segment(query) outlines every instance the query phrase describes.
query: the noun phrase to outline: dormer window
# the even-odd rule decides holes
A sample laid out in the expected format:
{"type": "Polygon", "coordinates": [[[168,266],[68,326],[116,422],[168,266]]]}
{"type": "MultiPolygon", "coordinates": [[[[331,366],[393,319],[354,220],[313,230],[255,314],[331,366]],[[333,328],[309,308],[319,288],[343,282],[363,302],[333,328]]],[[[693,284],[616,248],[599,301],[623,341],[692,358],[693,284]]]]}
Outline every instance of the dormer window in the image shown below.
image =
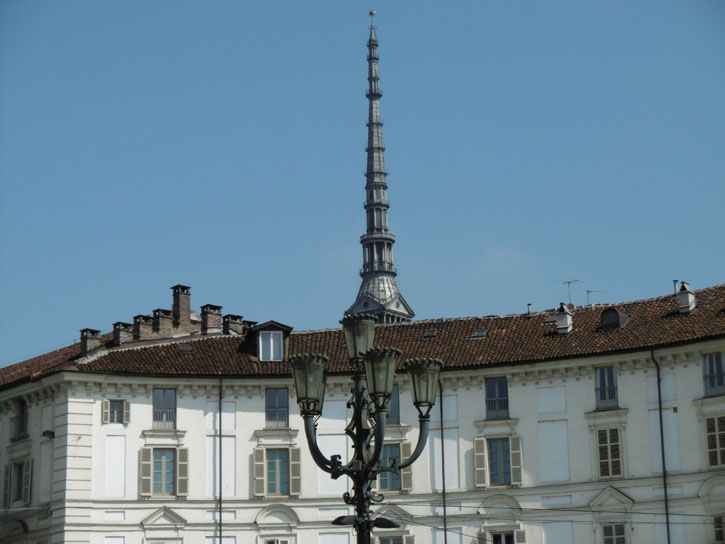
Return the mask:
{"type": "Polygon", "coordinates": [[[608,308],[603,311],[601,315],[600,328],[603,330],[623,329],[631,319],[631,317],[625,313],[615,308],[608,308]]]}
{"type": "Polygon", "coordinates": [[[283,339],[283,332],[279,331],[259,331],[259,357],[261,361],[282,361],[284,358],[283,339]]]}

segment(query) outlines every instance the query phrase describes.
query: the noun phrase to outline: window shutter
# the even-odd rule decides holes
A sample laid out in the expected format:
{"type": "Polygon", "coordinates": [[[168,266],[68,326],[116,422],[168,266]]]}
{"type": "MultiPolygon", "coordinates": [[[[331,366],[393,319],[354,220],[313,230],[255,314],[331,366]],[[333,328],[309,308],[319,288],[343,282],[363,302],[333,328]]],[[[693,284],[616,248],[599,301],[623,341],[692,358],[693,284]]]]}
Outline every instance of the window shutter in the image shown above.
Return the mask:
{"type": "Polygon", "coordinates": [[[123,404],[123,423],[126,424],[130,423],[130,401],[124,399],[123,404]]]}
{"type": "Polygon", "coordinates": [[[9,464],[5,466],[4,476],[3,499],[3,505],[5,508],[9,508],[10,504],[11,488],[10,490],[11,482],[11,467],[9,464]]]}
{"type": "Polygon", "coordinates": [[[23,504],[28,505],[30,504],[31,498],[32,472],[32,459],[26,459],[23,463],[22,488],[22,498],[23,504]]]}
{"type": "Polygon", "coordinates": [[[486,487],[486,460],[485,437],[479,437],[474,439],[474,457],[475,479],[475,487],[486,487]]]}
{"type": "Polygon", "coordinates": [[[110,405],[110,401],[106,399],[102,400],[102,424],[108,424],[109,422],[110,405]]]}
{"type": "Polygon", "coordinates": [[[414,535],[405,535],[404,538],[404,544],[414,544],[414,535]]]}
{"type": "Polygon", "coordinates": [[[254,448],[254,496],[265,496],[265,452],[264,448],[254,448]]]}
{"type": "Polygon", "coordinates": [[[178,448],[177,451],[178,458],[177,471],[177,477],[176,496],[188,496],[188,448],[178,448]]]}
{"type": "Polygon", "coordinates": [[[526,534],[524,530],[516,530],[515,533],[515,543],[518,544],[525,544],[526,542],[526,534]]]}
{"type": "Polygon", "coordinates": [[[142,496],[151,496],[152,492],[152,448],[144,447],[139,450],[139,494],[142,496]]]}
{"type": "Polygon", "coordinates": [[[489,544],[486,537],[486,533],[481,531],[482,532],[478,532],[477,537],[477,544],[489,544]]]}
{"type": "Polygon", "coordinates": [[[300,495],[301,491],[301,452],[300,448],[290,448],[290,495],[300,495]]]}
{"type": "Polygon", "coordinates": [[[521,439],[517,436],[512,436],[510,439],[511,467],[511,483],[514,485],[520,485],[522,481],[522,458],[521,439]]]}
{"type": "MultiPolygon", "coordinates": [[[[408,492],[412,491],[413,482],[412,475],[412,466],[409,466],[401,470],[401,489],[408,492]]],[[[403,441],[401,444],[401,461],[404,462],[408,460],[411,454],[411,445],[409,441],[403,441]]]]}

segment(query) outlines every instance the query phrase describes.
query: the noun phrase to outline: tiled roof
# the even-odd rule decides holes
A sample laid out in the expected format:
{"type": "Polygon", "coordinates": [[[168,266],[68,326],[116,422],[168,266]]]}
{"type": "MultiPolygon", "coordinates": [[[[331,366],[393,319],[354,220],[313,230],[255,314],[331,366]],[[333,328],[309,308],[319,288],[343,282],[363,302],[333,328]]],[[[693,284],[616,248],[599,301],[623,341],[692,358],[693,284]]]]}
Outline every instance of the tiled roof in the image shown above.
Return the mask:
{"type": "MultiPolygon", "coordinates": [[[[444,360],[447,368],[465,368],[535,362],[642,350],[725,337],[725,284],[697,291],[697,309],[689,315],[679,314],[677,298],[673,295],[623,304],[580,307],[573,311],[573,331],[567,335],[556,334],[553,311],[498,317],[476,317],[426,320],[376,326],[375,345],[397,347],[403,351],[402,357],[438,357],[444,360]],[[602,311],[613,306],[632,318],[623,329],[603,330],[599,326],[602,311]],[[487,330],[484,338],[473,338],[474,331],[487,330]]],[[[286,362],[259,362],[255,354],[257,344],[251,336],[246,340],[232,336],[195,336],[163,342],[128,344],[109,350],[85,364],[80,364],[78,344],[61,349],[0,370],[0,387],[62,370],[131,375],[180,376],[285,376],[291,373],[286,362]]],[[[328,370],[332,373],[350,372],[342,329],[329,330],[291,332],[289,339],[289,353],[323,353],[329,356],[328,370]]],[[[109,334],[102,339],[108,347],[109,334]]]]}

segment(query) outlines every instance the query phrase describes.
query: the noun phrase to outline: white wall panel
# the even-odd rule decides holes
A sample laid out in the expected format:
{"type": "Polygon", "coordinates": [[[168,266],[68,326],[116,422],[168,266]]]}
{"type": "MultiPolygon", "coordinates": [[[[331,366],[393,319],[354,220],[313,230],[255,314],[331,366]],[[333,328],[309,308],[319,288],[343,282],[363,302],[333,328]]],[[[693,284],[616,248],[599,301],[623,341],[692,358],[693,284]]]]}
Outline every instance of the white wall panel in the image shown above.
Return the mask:
{"type": "Polygon", "coordinates": [[[125,461],[125,436],[107,436],[105,446],[105,487],[104,494],[108,497],[123,497],[125,493],[125,476],[126,472],[125,461]]]}
{"type": "MultiPolygon", "coordinates": [[[[341,455],[341,463],[346,463],[348,459],[348,440],[346,435],[318,435],[318,444],[325,457],[329,458],[333,455],[341,455]]],[[[318,489],[320,494],[340,494],[345,493],[348,489],[348,478],[343,476],[334,481],[328,473],[317,468],[318,476],[318,489]]]]}
{"type": "MultiPolygon", "coordinates": [[[[672,544],[686,544],[684,526],[685,521],[683,515],[673,514],[669,515],[670,521],[670,540],[672,544]]],[[[666,515],[655,515],[655,526],[656,538],[655,542],[660,543],[668,543],[667,536],[666,515]]]]}
{"type": "Polygon", "coordinates": [[[47,430],[55,430],[54,417],[54,406],[43,406],[41,413],[41,432],[47,430]]]}
{"type": "MultiPolygon", "coordinates": [[[[445,483],[447,489],[454,489],[459,488],[460,484],[459,463],[459,453],[458,428],[452,428],[450,429],[444,429],[444,437],[443,441],[445,449],[445,483]]],[[[430,478],[431,486],[434,491],[440,491],[443,485],[442,472],[442,455],[440,429],[432,429],[429,436],[430,466],[430,478]]],[[[413,470],[415,475],[415,465],[413,465],[413,470]]]]}
{"type": "MultiPolygon", "coordinates": [[[[231,436],[222,436],[222,492],[223,496],[231,497],[235,495],[235,478],[236,474],[235,457],[235,437],[231,436]]],[[[206,436],[206,494],[210,497],[215,497],[218,493],[219,469],[219,440],[218,436],[206,436]]]]}
{"type": "Polygon", "coordinates": [[[432,538],[434,544],[463,544],[462,533],[462,528],[449,527],[447,533],[440,529],[434,529],[433,532],[433,540],[432,538]]]}
{"type": "Polygon", "coordinates": [[[318,422],[318,429],[331,429],[333,428],[343,430],[347,424],[347,400],[325,400],[323,407],[323,413],[318,422]]]}
{"type": "MultiPolygon", "coordinates": [[[[222,401],[222,416],[221,420],[222,424],[222,429],[235,429],[235,419],[236,403],[233,401],[222,401]]],[[[219,409],[219,405],[218,401],[210,401],[206,403],[205,421],[206,419],[206,428],[212,430],[217,430],[219,422],[218,415],[219,409]]]]}
{"type": "Polygon", "coordinates": [[[566,420],[550,421],[539,422],[539,480],[542,482],[551,482],[566,481],[570,479],[569,464],[568,433],[568,424],[566,420]]]}
{"type": "MultiPolygon", "coordinates": [[[[663,402],[676,400],[676,378],[674,374],[665,374],[661,376],[661,381],[660,386],[663,402]]],[[[658,403],[657,380],[657,376],[647,376],[647,399],[649,403],[658,403]]]]}
{"type": "Polygon", "coordinates": [[[537,398],[537,410],[539,414],[545,414],[562,412],[566,412],[566,389],[564,385],[556,387],[536,388],[537,398]]]}
{"type": "Polygon", "coordinates": [[[543,524],[543,544],[574,544],[572,526],[572,522],[547,522],[543,524]]]}
{"type": "MultiPolygon", "coordinates": [[[[663,428],[665,439],[665,453],[667,470],[679,470],[681,466],[680,462],[679,437],[677,413],[671,408],[663,410],[663,428]]],[[[649,414],[652,472],[662,472],[661,445],[661,437],[659,423],[659,415],[658,410],[650,410],[649,414]]]]}
{"type": "Polygon", "coordinates": [[[349,544],[350,540],[350,533],[320,533],[318,539],[319,544],[349,544]]]}
{"type": "Polygon", "coordinates": [[[52,477],[53,468],[52,451],[53,451],[52,442],[47,441],[40,444],[40,459],[39,500],[42,505],[43,504],[49,502],[51,497],[52,477]]]}
{"type": "MultiPolygon", "coordinates": [[[[445,395],[444,393],[442,402],[443,406],[443,421],[458,421],[458,395],[445,395]]],[[[431,408],[430,417],[432,422],[441,422],[440,413],[440,404],[441,400],[439,395],[436,398],[436,404],[431,408]]],[[[483,404],[483,397],[481,400],[483,404]]]]}

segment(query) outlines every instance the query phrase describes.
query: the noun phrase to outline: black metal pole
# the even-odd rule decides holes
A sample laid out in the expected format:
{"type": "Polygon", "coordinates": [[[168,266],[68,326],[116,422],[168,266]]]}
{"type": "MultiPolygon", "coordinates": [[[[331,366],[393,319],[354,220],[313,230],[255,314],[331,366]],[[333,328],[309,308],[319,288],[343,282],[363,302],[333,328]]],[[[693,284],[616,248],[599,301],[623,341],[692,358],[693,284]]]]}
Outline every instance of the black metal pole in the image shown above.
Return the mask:
{"type": "Polygon", "coordinates": [[[669,505],[667,483],[666,459],[665,454],[663,416],[662,405],[661,384],[660,367],[654,356],[654,350],[651,350],[651,358],[656,367],[657,379],[658,403],[659,421],[661,445],[662,474],[663,478],[664,494],[664,500],[666,524],[667,544],[671,543],[670,530],[669,505]]]}
{"type": "Polygon", "coordinates": [[[218,484],[219,488],[218,505],[218,526],[219,544],[222,544],[222,485],[222,400],[223,396],[222,387],[222,381],[223,379],[220,375],[219,380],[218,413],[218,427],[219,437],[218,441],[219,455],[219,475],[218,484]]]}
{"type": "Polygon", "coordinates": [[[446,504],[445,461],[444,434],[444,428],[443,424],[444,420],[442,382],[438,379],[440,407],[439,405],[440,417],[441,452],[442,480],[442,489],[443,511],[444,544],[447,544],[447,509],[446,504]]]}

